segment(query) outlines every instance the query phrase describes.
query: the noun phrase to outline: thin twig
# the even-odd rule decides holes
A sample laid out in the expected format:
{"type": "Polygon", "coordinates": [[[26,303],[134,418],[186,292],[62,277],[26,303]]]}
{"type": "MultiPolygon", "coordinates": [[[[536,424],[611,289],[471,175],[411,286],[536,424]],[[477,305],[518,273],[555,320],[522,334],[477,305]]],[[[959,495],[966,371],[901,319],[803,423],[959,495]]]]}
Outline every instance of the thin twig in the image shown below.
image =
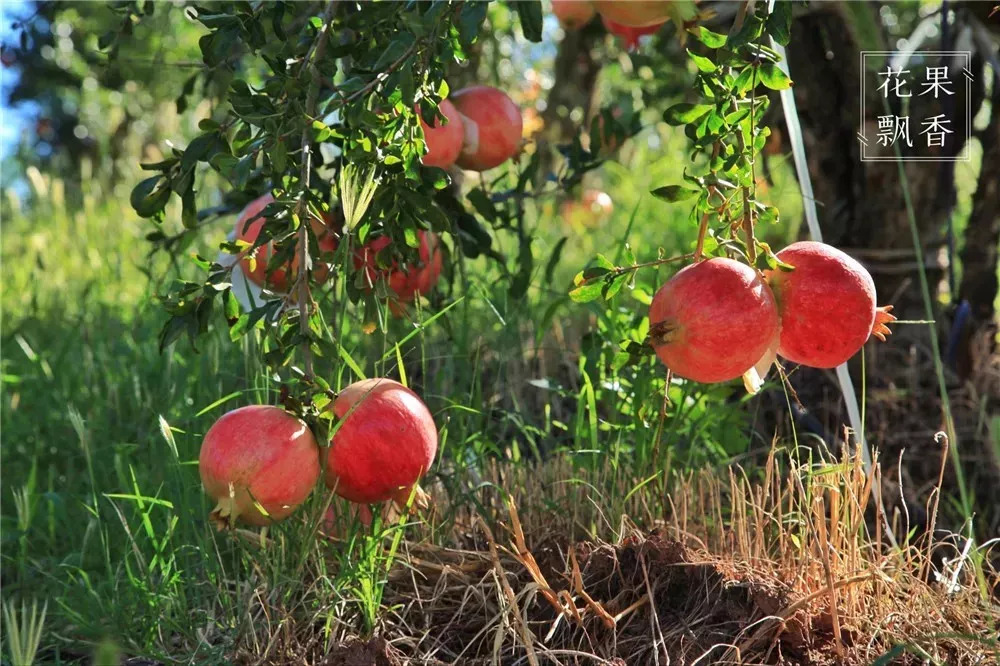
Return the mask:
{"type": "MultiPolygon", "coordinates": [[[[306,201],[310,185],[311,161],[310,135],[311,126],[307,125],[303,130],[301,139],[302,165],[300,179],[302,188],[297,207],[299,222],[298,236],[299,268],[296,279],[300,332],[304,338],[302,345],[305,375],[310,378],[313,374],[312,359],[309,339],[310,335],[309,320],[311,298],[308,281],[309,252],[308,244],[309,213],[306,201]]],[[[308,117],[314,117],[318,94],[322,80],[315,62],[323,57],[326,48],[330,26],[336,6],[335,2],[328,2],[324,14],[324,21],[302,64],[310,69],[312,84],[308,92],[305,109],[308,117]]]]}

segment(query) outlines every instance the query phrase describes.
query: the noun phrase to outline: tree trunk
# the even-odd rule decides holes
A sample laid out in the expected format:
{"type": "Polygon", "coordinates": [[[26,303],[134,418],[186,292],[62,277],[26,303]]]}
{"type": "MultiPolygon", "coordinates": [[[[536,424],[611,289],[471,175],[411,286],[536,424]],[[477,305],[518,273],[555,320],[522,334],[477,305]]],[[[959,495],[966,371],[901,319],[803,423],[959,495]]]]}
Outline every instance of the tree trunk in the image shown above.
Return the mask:
{"type": "Polygon", "coordinates": [[[995,81],[991,103],[993,112],[988,125],[979,135],[983,150],[981,167],[971,213],[965,233],[964,248],[961,254],[963,273],[958,297],[968,304],[967,320],[955,359],[960,376],[968,377],[977,363],[984,360],[975,351],[988,355],[993,352],[997,327],[994,305],[998,292],[997,266],[1000,241],[1000,81],[995,81]],[[986,349],[973,349],[980,340],[986,349]]]}
{"type": "MultiPolygon", "coordinates": [[[[893,303],[902,318],[919,319],[925,316],[910,226],[896,162],[862,162],[857,134],[860,127],[860,51],[875,45],[859,44],[858,12],[872,11],[868,6],[846,9],[841,3],[813,4],[811,11],[796,20],[788,50],[791,71],[824,240],[858,258],[874,276],[881,303],[893,303]]],[[[951,181],[942,184],[942,172],[951,173],[941,162],[909,162],[904,164],[908,187],[925,256],[925,267],[933,297],[941,287],[948,265],[946,228],[954,203],[951,181]]],[[[947,109],[955,133],[948,138],[962,137],[939,149],[939,157],[955,156],[964,148],[966,99],[960,73],[951,68],[954,109],[947,109]]],[[[919,119],[941,113],[942,100],[913,94],[909,116],[919,119]]],[[[881,114],[883,101],[877,90],[867,90],[866,108],[881,114]]],[[[866,119],[866,136],[872,139],[876,134],[872,117],[866,119]]],[[[911,127],[911,135],[917,140],[918,127],[911,127]]]]}

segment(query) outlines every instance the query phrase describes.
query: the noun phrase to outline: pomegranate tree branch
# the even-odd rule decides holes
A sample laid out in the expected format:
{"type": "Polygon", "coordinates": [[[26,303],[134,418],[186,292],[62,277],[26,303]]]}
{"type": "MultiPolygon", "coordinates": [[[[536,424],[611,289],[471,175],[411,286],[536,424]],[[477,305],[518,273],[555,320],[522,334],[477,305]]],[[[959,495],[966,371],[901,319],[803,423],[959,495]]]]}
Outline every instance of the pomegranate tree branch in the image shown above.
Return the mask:
{"type": "MultiPolygon", "coordinates": [[[[308,278],[309,269],[308,224],[309,210],[306,202],[310,185],[311,161],[310,135],[312,127],[308,124],[303,128],[301,140],[302,162],[300,179],[301,191],[296,209],[299,222],[298,237],[299,267],[296,278],[296,290],[298,303],[300,332],[304,339],[302,345],[304,361],[304,371],[307,377],[311,377],[313,372],[310,344],[310,332],[309,321],[311,301],[308,278]]],[[[324,12],[323,23],[302,65],[308,68],[311,78],[311,85],[308,91],[305,110],[307,117],[311,118],[315,116],[318,94],[322,78],[314,62],[322,58],[325,52],[331,23],[336,6],[335,2],[328,2],[324,12]]]]}
{"type": "Polygon", "coordinates": [[[609,280],[635,270],[642,268],[662,265],[690,259],[695,257],[695,253],[688,253],[669,257],[615,268],[607,272],[597,276],[583,279],[580,283],[574,286],[581,286],[602,280],[609,280]]]}

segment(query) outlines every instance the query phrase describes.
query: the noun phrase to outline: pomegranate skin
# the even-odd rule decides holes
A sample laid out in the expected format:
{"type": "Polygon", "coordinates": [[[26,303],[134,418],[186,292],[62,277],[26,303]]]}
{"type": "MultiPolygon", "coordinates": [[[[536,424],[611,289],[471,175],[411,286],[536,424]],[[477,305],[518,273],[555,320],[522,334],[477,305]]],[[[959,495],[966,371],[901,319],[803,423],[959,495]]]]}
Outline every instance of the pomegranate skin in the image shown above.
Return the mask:
{"type": "MultiPolygon", "coordinates": [[[[273,244],[270,242],[257,248],[240,259],[240,267],[249,280],[261,287],[265,287],[281,293],[287,292],[294,280],[299,263],[298,252],[292,259],[289,266],[278,267],[267,276],[267,265],[273,253],[273,244]]],[[[267,206],[275,200],[269,192],[252,201],[240,214],[235,225],[236,238],[252,245],[256,240],[265,223],[265,217],[258,217],[267,206]],[[253,222],[246,224],[252,218],[253,222]]],[[[312,216],[310,223],[317,238],[320,253],[331,253],[336,250],[337,241],[329,226],[331,220],[322,221],[312,216]]],[[[329,266],[325,264],[316,264],[312,274],[317,282],[325,282],[329,273],[329,266]]]]}
{"type": "Polygon", "coordinates": [[[368,504],[399,498],[402,489],[408,489],[428,471],[436,455],[438,435],[432,415],[416,393],[391,379],[374,378],[357,382],[344,389],[333,403],[334,413],[342,420],[333,437],[329,451],[325,476],[326,485],[342,497],[353,502],[368,504]]]}
{"type": "Polygon", "coordinates": [[[320,452],[314,436],[305,423],[276,406],[254,405],[230,411],[217,420],[205,435],[199,455],[199,470],[203,486],[207,494],[219,502],[210,517],[221,527],[226,523],[231,524],[238,519],[251,525],[266,526],[285,518],[308,497],[320,474],[320,452]],[[255,506],[255,500],[266,510],[267,517],[255,506]],[[230,498],[230,483],[233,493],[230,498]]]}
{"type": "Polygon", "coordinates": [[[589,22],[594,16],[596,12],[591,0],[552,0],[552,11],[561,25],[564,29],[573,30],[581,28],[589,22]]]}
{"type": "Polygon", "coordinates": [[[423,130],[428,152],[422,157],[422,163],[426,166],[448,168],[454,164],[462,149],[464,138],[464,129],[460,114],[453,104],[447,100],[442,100],[439,106],[439,110],[449,121],[445,124],[441,124],[431,127],[420,118],[420,124],[423,130]]]}
{"type": "Polygon", "coordinates": [[[658,357],[676,375],[692,380],[707,383],[727,381],[741,376],[759,361],[778,334],[778,315],[774,298],[765,282],[753,268],[728,258],[713,258],[685,267],[658,290],[650,306],[651,341],[658,357]]]}
{"type": "Polygon", "coordinates": [[[522,136],[523,124],[520,110],[507,94],[500,90],[487,86],[474,86],[457,91],[450,98],[461,115],[465,133],[463,149],[455,163],[463,169],[483,171],[496,167],[517,154],[522,136]]]}
{"type": "Polygon", "coordinates": [[[664,23],[670,18],[669,0],[595,0],[594,5],[597,11],[604,17],[624,26],[631,27],[647,27],[664,23]]]}
{"type": "Polygon", "coordinates": [[[649,26],[639,27],[633,27],[618,23],[606,17],[602,17],[602,21],[608,32],[622,38],[627,49],[633,51],[639,47],[640,43],[640,38],[644,36],[654,34],[659,31],[664,23],[655,23],[649,26]]]}
{"type": "Polygon", "coordinates": [[[781,320],[780,342],[777,354],[790,361],[815,368],[833,368],[843,363],[859,351],[872,333],[876,318],[876,295],[874,281],[861,264],[845,253],[827,244],[811,241],[802,241],[790,245],[776,254],[779,259],[795,267],[794,271],[768,270],[766,277],[778,303],[781,320]]]}
{"type": "MultiPolygon", "coordinates": [[[[405,270],[394,267],[388,270],[387,280],[389,288],[395,293],[398,301],[404,303],[413,301],[420,295],[427,295],[435,286],[441,273],[443,262],[443,254],[439,247],[440,242],[436,234],[420,230],[417,235],[420,241],[419,254],[420,264],[408,266],[405,270]]],[[[355,269],[365,268],[369,282],[373,283],[378,279],[380,270],[377,264],[377,254],[390,245],[391,239],[387,236],[382,236],[364,245],[354,256],[355,269]]]]}

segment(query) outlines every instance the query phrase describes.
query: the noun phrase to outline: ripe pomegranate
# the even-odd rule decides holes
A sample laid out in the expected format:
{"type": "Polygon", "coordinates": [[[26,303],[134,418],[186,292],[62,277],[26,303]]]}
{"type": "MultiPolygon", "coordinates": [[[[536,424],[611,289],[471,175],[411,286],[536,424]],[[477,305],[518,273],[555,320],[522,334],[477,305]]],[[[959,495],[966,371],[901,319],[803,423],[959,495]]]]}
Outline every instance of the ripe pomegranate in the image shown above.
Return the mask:
{"type": "Polygon", "coordinates": [[[610,217],[613,211],[613,201],[606,192],[591,189],[585,191],[580,200],[568,200],[563,203],[560,210],[562,218],[566,223],[588,227],[596,226],[610,217]]]}
{"type": "Polygon", "coordinates": [[[487,86],[474,86],[457,91],[450,97],[461,115],[464,128],[464,144],[456,164],[464,169],[482,171],[496,167],[512,157],[518,152],[523,130],[521,111],[507,94],[495,88],[487,86]]]}
{"type": "Polygon", "coordinates": [[[569,30],[575,30],[580,28],[587,24],[595,15],[595,9],[591,0],[552,0],[552,11],[563,28],[569,30]]]}
{"type": "Polygon", "coordinates": [[[373,378],[351,384],[339,394],[332,407],[340,422],[331,442],[325,476],[326,485],[342,497],[357,503],[375,503],[400,498],[405,490],[404,505],[410,489],[430,467],[437,451],[437,431],[432,415],[416,393],[391,379],[373,378]]]}
{"type": "Polygon", "coordinates": [[[239,519],[252,525],[263,526],[282,520],[306,499],[320,475],[319,449],[312,433],[304,422],[275,406],[253,405],[230,411],[217,420],[204,437],[199,456],[199,470],[203,486],[207,494],[218,502],[210,517],[220,528],[239,519]],[[262,513],[255,504],[261,505],[267,514],[262,513]]]}
{"type": "Polygon", "coordinates": [[[365,268],[369,284],[373,284],[381,274],[387,273],[388,286],[396,295],[398,302],[403,303],[413,301],[420,295],[428,295],[437,282],[442,269],[443,257],[438,236],[433,233],[420,230],[418,236],[420,240],[419,255],[420,264],[411,265],[404,269],[398,269],[394,261],[391,269],[379,269],[376,255],[391,244],[391,239],[387,236],[382,236],[366,244],[355,253],[354,264],[356,269],[365,268]]]}
{"type": "Polygon", "coordinates": [[[640,46],[640,38],[644,36],[654,34],[659,31],[663,23],[656,23],[652,25],[641,27],[633,27],[618,23],[606,17],[601,18],[608,32],[622,38],[627,50],[634,51],[640,46]]]}
{"type": "Polygon", "coordinates": [[[442,100],[438,108],[447,120],[447,124],[439,124],[433,127],[426,124],[421,117],[420,121],[428,151],[422,158],[423,165],[435,167],[447,168],[452,166],[462,150],[464,138],[464,129],[460,114],[453,104],[447,100],[442,100]]]}
{"type": "Polygon", "coordinates": [[[834,368],[858,352],[871,335],[883,340],[890,332],[886,324],[896,319],[889,313],[891,306],[877,308],[874,282],[862,265],[845,253],[827,244],[811,241],[795,242],[776,254],[780,260],[795,267],[793,271],[772,270],[767,272],[766,278],[777,300],[781,321],[780,339],[777,353],[790,361],[817,368],[834,368]]]}
{"type": "Polygon", "coordinates": [[[626,27],[641,27],[658,26],[670,19],[670,2],[663,0],[595,0],[594,5],[596,9],[604,18],[626,27]]]}
{"type": "Polygon", "coordinates": [[[712,258],[684,268],[657,291],[650,307],[650,340],[658,356],[674,374],[692,380],[708,383],[725,381],[739,377],[761,359],[771,342],[778,334],[778,315],[774,298],[765,282],[753,268],[728,258],[712,258]]]}
{"type": "MultiPolygon", "coordinates": [[[[267,270],[268,261],[273,254],[273,243],[269,242],[244,255],[239,262],[246,277],[255,284],[283,293],[287,292],[294,281],[299,265],[299,257],[297,251],[287,266],[278,267],[268,275],[267,270]]],[[[240,214],[235,225],[236,238],[253,245],[265,223],[265,218],[260,215],[269,203],[274,201],[273,195],[268,193],[252,201],[240,214]]],[[[330,220],[324,221],[311,216],[310,224],[317,239],[320,254],[332,253],[337,248],[337,240],[330,227],[330,220]]],[[[317,282],[323,282],[328,278],[329,268],[326,264],[314,264],[313,276],[317,282]]]]}

